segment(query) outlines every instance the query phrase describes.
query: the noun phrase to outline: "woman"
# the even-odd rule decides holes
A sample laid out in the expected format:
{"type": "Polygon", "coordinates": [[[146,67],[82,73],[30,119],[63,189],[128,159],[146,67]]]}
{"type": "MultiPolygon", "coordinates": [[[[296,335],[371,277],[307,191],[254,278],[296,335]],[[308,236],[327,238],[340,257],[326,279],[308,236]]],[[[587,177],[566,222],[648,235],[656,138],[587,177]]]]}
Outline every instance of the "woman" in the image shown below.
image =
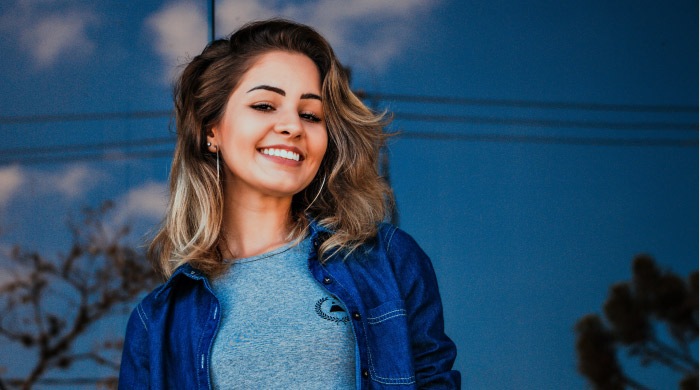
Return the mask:
{"type": "Polygon", "coordinates": [[[383,222],[388,213],[391,192],[377,172],[378,152],[384,141],[382,116],[374,114],[350,91],[345,73],[326,40],[308,26],[277,19],[248,24],[228,38],[212,42],[185,67],[175,90],[177,142],[170,180],[170,201],[166,218],[148,253],[168,281],[139,303],[129,319],[122,359],[119,388],[202,388],[360,388],[364,389],[459,388],[460,375],[451,369],[456,353],[454,343],[444,334],[441,303],[431,262],[409,235],[383,222]]]}

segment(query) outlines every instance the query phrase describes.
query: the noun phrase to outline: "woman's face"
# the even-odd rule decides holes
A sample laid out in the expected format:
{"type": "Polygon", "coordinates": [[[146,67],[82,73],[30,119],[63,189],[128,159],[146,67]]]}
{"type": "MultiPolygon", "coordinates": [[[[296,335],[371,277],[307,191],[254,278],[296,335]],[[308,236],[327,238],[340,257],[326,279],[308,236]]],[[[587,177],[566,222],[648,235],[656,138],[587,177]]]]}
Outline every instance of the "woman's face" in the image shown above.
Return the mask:
{"type": "Polygon", "coordinates": [[[319,71],[311,59],[302,54],[279,51],[273,51],[261,56],[244,75],[228,100],[222,120],[212,130],[207,140],[213,144],[209,151],[215,151],[214,145],[218,146],[224,162],[225,191],[228,195],[239,196],[251,192],[274,197],[290,197],[306,188],[316,175],[325,153],[328,141],[321,97],[321,83],[319,71]]]}

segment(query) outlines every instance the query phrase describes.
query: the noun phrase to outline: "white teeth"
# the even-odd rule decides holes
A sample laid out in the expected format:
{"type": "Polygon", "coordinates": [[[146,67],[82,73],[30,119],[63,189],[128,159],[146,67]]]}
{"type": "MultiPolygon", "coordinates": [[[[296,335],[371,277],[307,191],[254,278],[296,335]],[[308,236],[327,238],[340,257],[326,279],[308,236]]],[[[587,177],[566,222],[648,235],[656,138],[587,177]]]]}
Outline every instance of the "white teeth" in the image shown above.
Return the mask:
{"type": "Polygon", "coordinates": [[[297,153],[291,151],[280,149],[267,148],[262,150],[262,153],[268,155],[279,157],[296,161],[300,161],[300,155],[297,153]]]}

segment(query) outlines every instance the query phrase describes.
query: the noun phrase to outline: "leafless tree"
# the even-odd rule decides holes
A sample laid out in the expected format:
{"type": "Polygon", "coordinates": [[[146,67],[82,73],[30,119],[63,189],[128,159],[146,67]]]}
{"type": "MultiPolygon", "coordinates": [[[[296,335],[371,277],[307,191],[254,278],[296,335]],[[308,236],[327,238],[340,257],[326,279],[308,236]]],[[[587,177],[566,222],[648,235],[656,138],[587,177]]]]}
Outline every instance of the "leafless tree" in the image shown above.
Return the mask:
{"type": "Polygon", "coordinates": [[[680,390],[698,389],[698,363],[691,353],[690,346],[698,337],[698,271],[691,273],[686,280],[671,272],[662,272],[651,257],[640,254],[632,262],[632,281],[616,283],[610,288],[609,295],[603,307],[605,320],[596,314],[590,314],[580,319],[576,325],[578,362],[579,372],[586,377],[596,389],[620,389],[631,388],[640,390],[649,389],[625,374],[617,358],[618,349],[626,350],[630,355],[639,358],[642,365],[654,363],[661,364],[677,372],[681,378],[679,385],[680,390]],[[669,337],[660,337],[657,330],[665,328],[669,337]]]}
{"type": "MultiPolygon", "coordinates": [[[[160,278],[146,260],[143,251],[127,243],[128,227],[113,228],[105,221],[114,204],[107,202],[97,209],[85,209],[81,222],[68,224],[73,239],[68,252],[49,257],[35,250],[25,250],[16,245],[8,255],[8,271],[12,273],[12,278],[0,286],[0,337],[36,351],[36,361],[26,377],[0,380],[0,387],[15,386],[28,389],[38,382],[48,384],[53,381],[57,384],[70,382],[70,379],[51,379],[43,377],[52,370],[68,369],[75,363],[88,361],[112,369],[114,374],[97,384],[112,388],[116,382],[122,343],[121,337],[122,329],[100,338],[100,342],[86,347],[79,342],[97,322],[111,315],[123,315],[141,293],[154,287],[160,278]]],[[[86,380],[75,378],[74,383],[86,380]]]]}

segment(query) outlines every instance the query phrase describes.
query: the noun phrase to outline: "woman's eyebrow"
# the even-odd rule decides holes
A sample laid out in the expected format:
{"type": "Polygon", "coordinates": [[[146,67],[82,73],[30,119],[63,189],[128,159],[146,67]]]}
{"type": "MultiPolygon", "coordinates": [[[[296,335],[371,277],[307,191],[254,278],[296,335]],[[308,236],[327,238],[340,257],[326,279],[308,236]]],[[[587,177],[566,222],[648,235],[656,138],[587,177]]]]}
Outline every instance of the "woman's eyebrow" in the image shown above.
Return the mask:
{"type": "Polygon", "coordinates": [[[267,90],[281,95],[282,96],[286,96],[286,92],[283,90],[279,88],[267,85],[261,85],[254,87],[246,92],[249,93],[256,90],[267,90]]]}
{"type": "MultiPolygon", "coordinates": [[[[265,90],[273,92],[278,94],[282,96],[286,96],[286,92],[283,89],[267,85],[259,85],[252,88],[245,93],[249,93],[256,90],[265,90]]],[[[322,100],[320,96],[316,94],[312,93],[305,93],[301,95],[301,99],[315,99],[320,101],[322,100]]]]}
{"type": "Polygon", "coordinates": [[[322,100],[320,96],[316,94],[310,93],[306,93],[301,95],[301,99],[315,99],[320,101],[322,100]]]}

